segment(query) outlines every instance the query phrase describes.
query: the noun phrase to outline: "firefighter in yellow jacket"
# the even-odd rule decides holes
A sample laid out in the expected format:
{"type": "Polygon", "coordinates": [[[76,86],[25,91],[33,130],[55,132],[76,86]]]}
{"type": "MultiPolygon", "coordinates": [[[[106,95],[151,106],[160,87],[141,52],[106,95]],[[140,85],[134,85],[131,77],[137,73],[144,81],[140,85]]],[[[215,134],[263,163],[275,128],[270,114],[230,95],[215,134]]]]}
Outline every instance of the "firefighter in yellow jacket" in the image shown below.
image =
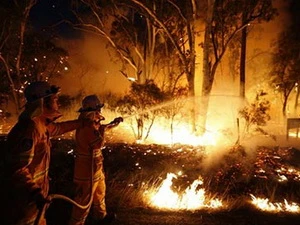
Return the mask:
{"type": "Polygon", "coordinates": [[[49,187],[49,181],[48,174],[50,158],[50,147],[51,149],[50,137],[62,134],[76,129],[81,125],[81,121],[77,120],[61,122],[53,122],[62,115],[58,111],[58,98],[59,88],[43,81],[37,81],[28,85],[24,92],[25,97],[27,102],[24,110],[19,117],[18,121],[10,131],[7,137],[7,149],[5,153],[5,181],[1,188],[5,188],[2,194],[1,204],[5,205],[5,209],[0,211],[5,215],[1,215],[1,224],[14,224],[30,225],[36,224],[45,225],[47,220],[43,217],[36,220],[46,201],[49,187]]]}
{"type": "Polygon", "coordinates": [[[101,121],[105,119],[101,114],[101,109],[103,106],[96,95],[89,95],[84,98],[82,102],[82,106],[79,110],[80,114],[78,119],[83,119],[90,120],[90,123],[84,123],[86,124],[76,130],[76,141],[77,147],[76,152],[74,172],[75,195],[74,200],[81,205],[87,205],[90,201],[91,205],[85,209],[78,208],[77,206],[73,206],[73,208],[70,220],[69,225],[83,225],[88,215],[91,208],[92,208],[92,215],[94,222],[100,222],[97,224],[101,224],[105,222],[111,222],[114,218],[114,214],[106,212],[105,196],[106,186],[105,181],[105,177],[103,169],[103,161],[102,148],[104,144],[104,139],[105,131],[116,126],[123,121],[122,117],[115,118],[113,121],[108,124],[101,124],[101,121]]]}

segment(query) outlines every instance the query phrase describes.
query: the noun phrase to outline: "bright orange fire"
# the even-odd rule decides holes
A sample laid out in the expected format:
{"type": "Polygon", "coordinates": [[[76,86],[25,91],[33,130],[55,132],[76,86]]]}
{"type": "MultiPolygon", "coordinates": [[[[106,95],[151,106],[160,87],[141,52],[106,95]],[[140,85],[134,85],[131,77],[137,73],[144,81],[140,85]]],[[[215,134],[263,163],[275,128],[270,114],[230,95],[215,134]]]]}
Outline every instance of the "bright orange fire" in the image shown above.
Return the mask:
{"type": "Polygon", "coordinates": [[[173,179],[177,179],[177,176],[173,173],[168,173],[166,178],[158,188],[154,188],[153,190],[149,190],[144,193],[150,206],[161,209],[180,210],[195,210],[205,208],[211,208],[215,209],[219,208],[224,207],[222,202],[218,199],[208,199],[205,195],[205,188],[197,188],[203,184],[202,177],[196,180],[188,187],[186,189],[183,193],[175,193],[172,189],[173,179]]]}
{"type": "Polygon", "coordinates": [[[273,203],[267,198],[257,198],[253,195],[250,195],[252,199],[251,203],[261,210],[263,211],[276,212],[284,212],[299,213],[300,211],[300,205],[294,202],[289,203],[285,198],[284,201],[285,202],[277,202],[273,203]]]}

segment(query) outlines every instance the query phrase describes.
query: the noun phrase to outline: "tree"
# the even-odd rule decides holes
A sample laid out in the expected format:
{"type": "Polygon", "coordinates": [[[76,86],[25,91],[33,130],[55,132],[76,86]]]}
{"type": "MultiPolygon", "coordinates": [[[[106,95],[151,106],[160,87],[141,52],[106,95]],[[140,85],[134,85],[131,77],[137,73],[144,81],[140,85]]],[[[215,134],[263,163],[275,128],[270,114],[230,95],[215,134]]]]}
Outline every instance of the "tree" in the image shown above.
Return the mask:
{"type": "Polygon", "coordinates": [[[164,101],[166,96],[156,85],[153,80],[146,80],[145,84],[139,84],[135,82],[132,83],[131,88],[129,94],[125,95],[122,99],[117,102],[119,109],[120,113],[129,119],[133,118],[131,126],[135,135],[136,140],[143,141],[147,139],[151,130],[153,124],[156,117],[160,111],[160,107],[155,107],[164,101]]]}
{"type": "MultiPolygon", "coordinates": [[[[121,62],[122,67],[119,72],[128,79],[142,84],[149,79],[155,79],[158,84],[164,82],[170,78],[172,79],[168,86],[170,90],[180,83],[177,81],[182,78],[181,64],[178,55],[170,41],[165,34],[158,23],[153,18],[149,16],[149,11],[162,21],[164,25],[172,30],[174,40],[183,40],[184,35],[182,31],[182,22],[178,21],[174,15],[174,11],[168,10],[167,1],[158,0],[156,1],[135,2],[127,1],[98,1],[90,0],[88,1],[72,1],[76,2],[74,10],[78,20],[78,23],[73,24],[75,28],[91,34],[99,36],[107,40],[109,49],[111,53],[111,59],[117,62],[121,62]],[[147,10],[142,9],[139,4],[142,4],[147,10]],[[161,77],[165,74],[165,78],[161,77]]],[[[179,41],[180,45],[184,46],[185,41],[179,41]]]]}
{"type": "MultiPolygon", "coordinates": [[[[269,21],[278,15],[276,10],[272,5],[272,0],[263,0],[247,1],[243,0],[238,5],[242,8],[241,23],[244,24],[249,23],[253,24],[256,20],[259,24],[260,23],[264,21],[269,21]]],[[[240,72],[240,97],[245,98],[245,93],[246,71],[246,50],[247,40],[248,26],[246,26],[242,29],[240,37],[240,72]]]]}
{"type": "MultiPolygon", "coordinates": [[[[201,44],[203,48],[203,73],[202,92],[203,100],[201,106],[203,118],[199,127],[203,128],[200,133],[204,132],[208,107],[209,97],[212,87],[217,69],[228,48],[229,45],[234,38],[249,25],[249,23],[255,20],[271,19],[271,16],[275,13],[270,0],[249,2],[250,1],[240,1],[237,5],[237,1],[233,0],[221,1],[210,0],[206,1],[206,6],[205,10],[201,9],[199,2],[191,1],[167,1],[179,12],[179,17],[184,25],[186,45],[182,45],[188,48],[181,48],[182,46],[178,44],[172,35],[172,30],[165,26],[165,24],[148,8],[144,2],[136,0],[130,0],[147,12],[148,16],[152,18],[164,31],[177,51],[182,64],[183,70],[187,77],[190,96],[195,96],[195,61],[196,49],[195,38],[197,33],[195,24],[202,18],[198,16],[205,14],[204,22],[205,30],[203,43],[201,44]],[[247,14],[244,12],[246,7],[248,9],[247,14]]],[[[194,121],[192,122],[193,126],[192,130],[195,131],[195,110],[192,109],[194,121]]],[[[204,4],[200,5],[204,8],[204,4]]]]}
{"type": "MultiPolygon", "coordinates": [[[[112,12],[108,10],[104,11],[113,15],[115,20],[111,23],[114,31],[117,38],[112,37],[108,31],[110,26],[106,25],[103,19],[105,14],[99,4],[100,3],[93,0],[83,1],[96,17],[97,24],[83,22],[79,28],[104,36],[116,50],[123,60],[134,68],[135,73],[138,78],[143,74],[148,74],[152,75],[155,58],[152,58],[160,51],[151,51],[159,46],[158,37],[165,45],[172,46],[167,48],[168,54],[159,56],[174,56],[178,58],[181,71],[179,74],[185,74],[189,90],[189,96],[195,97],[196,43],[196,38],[201,27],[197,23],[201,21],[201,16],[205,15],[204,22],[205,29],[204,36],[204,40],[202,44],[203,50],[203,70],[202,95],[204,98],[201,107],[204,116],[201,122],[202,128],[205,128],[207,109],[208,111],[208,98],[211,91],[217,69],[229,46],[234,37],[254,20],[254,14],[246,14],[250,18],[242,17],[244,8],[242,6],[246,5],[247,1],[242,1],[245,5],[237,4],[237,1],[232,0],[220,1],[210,0],[203,2],[192,0],[187,1],[171,0],[164,0],[150,1],[146,0],[114,1],[115,2],[105,1],[112,3],[114,7],[109,8],[117,9],[112,12]],[[145,35],[139,38],[141,33],[136,29],[131,29],[133,24],[134,28],[138,25],[147,29],[142,30],[145,35]],[[137,14],[140,24],[132,23],[133,19],[137,14]],[[134,58],[132,52],[139,53],[134,58]],[[151,31],[157,31],[157,35],[148,35],[156,33],[151,31]],[[143,50],[136,51],[144,46],[143,50]],[[161,9],[165,9],[162,14],[161,9]],[[127,29],[120,30],[122,27],[127,29]]],[[[195,131],[196,124],[195,109],[192,107],[192,130],[195,131]]],[[[121,71],[124,76],[129,77],[127,72],[121,71]]]]}
{"type": "Polygon", "coordinates": [[[203,98],[202,107],[202,115],[203,115],[200,127],[205,128],[207,109],[208,111],[209,97],[213,84],[217,69],[227,50],[229,45],[240,32],[242,32],[241,71],[241,89],[242,95],[244,90],[244,61],[246,42],[246,27],[252,22],[256,20],[270,19],[275,11],[272,7],[272,0],[261,1],[257,0],[257,1],[215,0],[207,0],[207,7],[205,21],[205,32],[203,44],[203,73],[202,94],[203,98]]]}
{"type": "MultiPolygon", "coordinates": [[[[194,82],[195,74],[195,60],[196,56],[195,49],[195,38],[197,34],[195,28],[198,6],[194,0],[184,1],[178,1],[160,0],[150,1],[146,0],[142,1],[133,0],[127,1],[105,1],[85,0],[80,2],[84,4],[84,8],[77,6],[75,10],[79,23],[75,24],[75,28],[103,37],[108,41],[110,47],[114,49],[117,57],[122,63],[123,66],[120,72],[127,78],[142,84],[148,79],[155,79],[157,84],[163,81],[162,87],[168,87],[170,91],[176,89],[176,86],[182,85],[183,76],[185,76],[185,81],[188,85],[190,96],[195,96],[195,86],[194,82]],[[135,72],[131,75],[130,69],[135,72]],[[162,77],[165,73],[166,80],[162,77]]],[[[195,109],[192,110],[193,125],[195,128],[195,109]]]]}
{"type": "Polygon", "coordinates": [[[2,21],[2,36],[0,36],[0,58],[1,62],[4,66],[0,71],[5,82],[1,86],[1,91],[9,95],[15,104],[16,114],[18,114],[20,108],[24,105],[23,101],[23,90],[31,81],[42,80],[48,81],[52,78],[60,75],[64,72],[69,70],[69,66],[67,62],[68,58],[67,52],[63,49],[56,46],[50,39],[51,37],[42,36],[40,33],[34,32],[30,24],[29,16],[30,12],[37,2],[34,0],[24,2],[12,1],[5,1],[0,4],[3,9],[8,9],[8,13],[2,21]]]}
{"type": "Polygon", "coordinates": [[[288,102],[289,97],[293,89],[298,86],[300,79],[299,73],[300,69],[299,63],[300,63],[299,53],[300,51],[300,47],[298,43],[299,39],[295,42],[294,31],[289,30],[281,33],[278,39],[276,49],[273,58],[272,62],[273,66],[271,73],[270,72],[271,78],[271,85],[277,90],[281,93],[283,102],[282,109],[282,113],[285,118],[286,115],[286,109],[288,102]]]}
{"type": "Polygon", "coordinates": [[[155,34],[154,30],[150,31],[148,26],[146,25],[147,21],[133,9],[118,1],[100,1],[88,0],[86,1],[73,1],[74,12],[78,22],[73,23],[74,28],[90,34],[98,36],[105,39],[108,43],[108,47],[113,51],[112,59],[118,62],[121,62],[122,67],[119,71],[127,78],[142,83],[148,78],[144,68],[146,64],[145,60],[149,56],[146,54],[151,54],[146,50],[150,50],[149,43],[152,38],[147,42],[148,39],[144,37],[146,35],[155,34]],[[143,46],[148,43],[147,48],[143,46]],[[142,22],[144,26],[140,26],[142,22]]]}
{"type": "MultiPolygon", "coordinates": [[[[265,135],[268,134],[262,127],[265,126],[270,119],[271,118],[269,114],[270,108],[270,102],[264,97],[268,94],[263,91],[258,91],[256,95],[255,99],[252,103],[247,106],[243,107],[239,112],[240,116],[245,120],[245,134],[249,134],[253,132],[258,132],[265,135]]],[[[237,139],[237,144],[241,144],[238,142],[241,140],[237,139]]],[[[270,136],[274,139],[276,137],[270,136]]]]}
{"type": "Polygon", "coordinates": [[[179,114],[182,109],[186,104],[186,99],[188,96],[188,88],[186,87],[180,87],[182,88],[177,88],[170,93],[171,92],[167,92],[165,93],[167,101],[168,102],[170,102],[170,104],[167,104],[166,107],[162,107],[161,113],[165,116],[164,117],[169,120],[170,124],[171,143],[173,144],[174,124],[174,122],[175,116],[179,114]]]}
{"type": "MultiPolygon", "coordinates": [[[[279,91],[281,93],[283,102],[282,109],[282,113],[285,118],[286,116],[286,109],[290,95],[293,89],[296,88],[298,89],[298,85],[300,81],[300,33],[298,29],[300,22],[298,16],[297,11],[300,7],[299,1],[291,1],[290,10],[292,14],[291,21],[291,25],[287,27],[287,29],[280,33],[276,41],[273,45],[272,69],[270,73],[271,80],[270,80],[272,87],[279,91]]],[[[298,95],[296,99],[297,102],[298,95]]]]}
{"type": "MultiPolygon", "coordinates": [[[[164,1],[167,3],[163,8],[170,8],[174,10],[177,14],[173,14],[174,22],[183,25],[181,36],[174,35],[174,31],[173,27],[167,26],[161,18],[157,17],[155,13],[148,8],[144,2],[135,0],[130,0],[135,4],[143,10],[149,17],[153,19],[154,23],[158,24],[164,32],[168,39],[175,49],[176,53],[179,57],[182,68],[182,70],[186,77],[188,85],[189,96],[194,97],[195,95],[195,66],[196,56],[195,41],[197,33],[195,26],[198,14],[199,6],[196,1],[192,0],[186,1],[164,1]]],[[[192,114],[192,129],[194,132],[196,126],[195,121],[195,114],[194,103],[191,110],[192,114]]]]}
{"type": "Polygon", "coordinates": [[[21,61],[23,56],[24,42],[25,33],[30,11],[37,2],[37,0],[31,0],[26,2],[8,1],[3,1],[1,4],[1,11],[6,12],[2,14],[1,27],[0,52],[1,50],[0,59],[6,70],[1,73],[6,73],[12,96],[14,101],[16,105],[16,112],[18,113],[21,105],[20,100],[18,94],[21,90],[22,86],[20,79],[21,65],[21,61]],[[14,66],[14,70],[12,73],[10,66],[14,66]],[[15,48],[11,49],[12,45],[15,48]]]}

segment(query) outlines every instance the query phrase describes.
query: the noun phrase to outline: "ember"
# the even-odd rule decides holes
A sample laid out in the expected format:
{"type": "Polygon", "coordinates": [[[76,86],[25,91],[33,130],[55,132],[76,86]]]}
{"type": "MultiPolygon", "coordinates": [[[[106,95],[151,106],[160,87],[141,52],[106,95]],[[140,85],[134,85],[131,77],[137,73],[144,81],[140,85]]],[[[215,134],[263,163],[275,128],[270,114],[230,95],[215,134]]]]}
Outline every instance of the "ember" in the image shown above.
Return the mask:
{"type": "Polygon", "coordinates": [[[258,152],[257,161],[255,164],[257,169],[256,170],[255,176],[261,178],[269,179],[273,178],[280,182],[286,182],[290,180],[296,181],[300,181],[300,171],[295,167],[286,163],[287,161],[291,161],[291,158],[293,158],[296,150],[290,149],[285,150],[281,149],[277,149],[279,150],[273,149],[270,151],[266,149],[259,149],[258,152]]]}

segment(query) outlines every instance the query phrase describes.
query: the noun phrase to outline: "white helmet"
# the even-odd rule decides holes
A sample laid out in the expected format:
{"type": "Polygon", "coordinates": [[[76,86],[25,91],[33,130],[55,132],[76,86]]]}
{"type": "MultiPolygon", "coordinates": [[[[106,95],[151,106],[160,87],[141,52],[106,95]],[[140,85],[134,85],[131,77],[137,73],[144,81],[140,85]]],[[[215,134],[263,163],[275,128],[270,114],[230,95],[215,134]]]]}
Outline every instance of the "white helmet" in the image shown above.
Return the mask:
{"type": "Polygon", "coordinates": [[[96,95],[88,95],[90,96],[86,96],[82,101],[82,107],[77,111],[80,112],[85,112],[96,111],[100,111],[104,104],[100,102],[100,101],[96,95]]]}

